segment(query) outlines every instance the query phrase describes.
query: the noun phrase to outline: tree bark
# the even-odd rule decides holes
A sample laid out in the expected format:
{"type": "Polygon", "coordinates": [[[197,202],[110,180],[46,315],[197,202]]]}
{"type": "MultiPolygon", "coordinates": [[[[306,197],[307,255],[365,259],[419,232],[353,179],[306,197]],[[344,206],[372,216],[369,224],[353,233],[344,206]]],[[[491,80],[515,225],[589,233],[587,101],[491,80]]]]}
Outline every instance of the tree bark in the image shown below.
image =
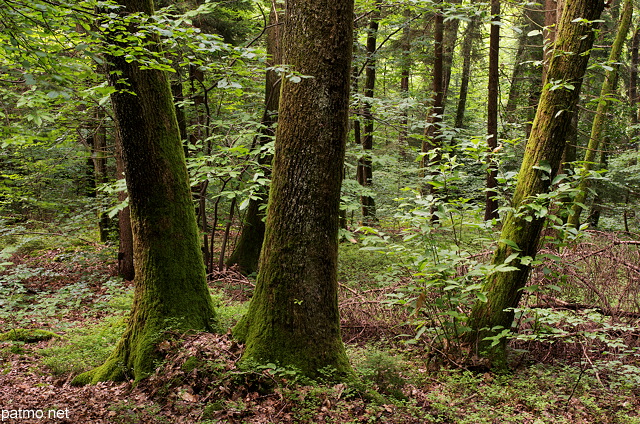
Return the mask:
{"type": "MultiPolygon", "coordinates": [[[[443,118],[444,109],[443,64],[443,44],[444,16],[441,8],[435,12],[434,27],[434,54],[432,87],[433,97],[433,102],[426,118],[426,125],[424,133],[424,138],[422,142],[422,155],[421,166],[423,174],[425,178],[429,175],[433,178],[438,174],[434,171],[428,171],[428,168],[433,166],[439,163],[441,158],[440,148],[442,147],[441,130],[441,125],[443,118]]],[[[426,186],[422,186],[422,190],[433,194],[437,191],[436,186],[432,184],[427,191],[426,186]]]]}
{"type": "Polygon", "coordinates": [[[276,149],[267,215],[266,230],[257,285],[247,313],[233,331],[246,345],[244,359],[295,367],[302,375],[318,377],[325,368],[335,369],[337,379],[352,372],[341,340],[337,293],[337,257],[340,195],[348,123],[350,66],[353,35],[353,0],[298,0],[288,2],[285,10],[284,53],[283,59],[294,71],[310,76],[297,83],[287,80],[283,81],[276,138],[276,149]]]}
{"type": "Polygon", "coordinates": [[[539,31],[544,27],[545,15],[544,11],[540,5],[528,4],[524,8],[522,20],[522,32],[518,38],[518,48],[516,52],[515,61],[505,112],[507,122],[518,126],[524,122],[525,136],[528,138],[542,87],[542,77],[537,62],[543,62],[543,39],[542,34],[536,35],[529,35],[533,31],[539,31]],[[526,107],[519,107],[522,103],[526,107]]]}
{"type": "Polygon", "coordinates": [[[474,16],[468,23],[464,33],[461,51],[461,55],[463,59],[463,64],[462,69],[460,86],[454,126],[456,128],[464,128],[464,121],[469,84],[471,76],[471,69],[474,41],[480,36],[478,31],[480,22],[479,18],[474,16]]]}
{"type": "MultiPolygon", "coordinates": [[[[151,69],[143,70],[138,62],[126,60],[123,56],[108,57],[111,83],[118,89],[112,96],[116,122],[122,138],[122,148],[127,186],[130,202],[131,223],[134,239],[135,290],[132,311],[125,332],[111,355],[102,366],[76,377],[74,384],[93,383],[100,381],[129,379],[140,380],[152,372],[158,359],[156,347],[167,336],[167,332],[208,331],[213,330],[215,314],[207,285],[188,177],[170,85],[165,72],[151,69]]],[[[123,14],[140,13],[153,14],[152,0],[122,0],[123,14]]],[[[107,36],[112,40],[115,35],[131,36],[137,29],[132,25],[124,35],[117,29],[107,36]]]]}
{"type": "Polygon", "coordinates": [[[594,20],[598,19],[604,7],[603,0],[578,0],[567,3],[562,15],[548,69],[547,81],[554,82],[544,85],[530,137],[528,141],[512,203],[515,212],[509,213],[504,222],[499,244],[494,254],[493,264],[497,266],[505,263],[508,257],[514,269],[489,275],[482,288],[487,294],[487,302],[476,302],[469,319],[471,341],[478,346],[479,352],[487,356],[495,367],[506,367],[506,339],[502,338],[495,347],[486,338],[500,333],[500,329],[510,329],[514,316],[511,308],[517,307],[530,271],[529,259],[535,257],[545,216],[536,213],[536,205],[544,207],[544,199],[537,200],[538,196],[547,193],[557,170],[566,144],[566,137],[575,110],[594,37],[594,20]]]}
{"type": "MultiPolygon", "coordinates": [[[[629,80],[629,99],[632,110],[631,115],[632,124],[637,125],[640,121],[640,111],[638,108],[638,69],[640,65],[639,55],[640,45],[640,27],[636,28],[632,38],[630,56],[631,60],[629,80]]],[[[636,129],[633,134],[636,138],[640,136],[640,132],[636,129]]]]}
{"type": "Polygon", "coordinates": [[[582,205],[585,202],[589,185],[588,175],[593,167],[596,155],[602,143],[606,114],[617,84],[618,70],[618,62],[631,22],[633,8],[633,4],[631,0],[625,0],[615,38],[609,55],[608,64],[611,68],[605,72],[605,78],[601,90],[597,106],[596,113],[592,122],[591,132],[584,158],[583,165],[579,173],[581,180],[578,186],[578,193],[575,198],[571,214],[568,219],[568,224],[573,227],[577,228],[580,224],[580,216],[582,212],[582,205]]]}
{"type": "MultiPolygon", "coordinates": [[[[372,11],[367,34],[366,51],[367,54],[365,68],[364,94],[365,98],[362,110],[362,115],[364,123],[364,131],[362,135],[361,142],[363,152],[358,161],[357,168],[358,183],[365,189],[370,188],[373,184],[373,172],[372,159],[374,123],[372,112],[372,101],[374,94],[376,78],[376,62],[377,36],[378,32],[380,15],[379,4],[376,4],[374,10],[372,11]]],[[[375,200],[370,194],[364,193],[360,197],[363,224],[369,225],[376,220],[375,200]]]]}
{"type": "MultiPolygon", "coordinates": [[[[406,21],[402,34],[401,43],[402,52],[401,55],[401,67],[400,90],[402,99],[408,99],[409,95],[409,86],[411,66],[411,31],[410,20],[411,12],[408,8],[404,13],[404,17],[406,21]]],[[[399,145],[401,153],[405,151],[404,147],[408,137],[408,112],[406,106],[402,108],[401,114],[401,127],[399,135],[399,145]]]]}
{"type": "MultiPolygon", "coordinates": [[[[134,248],[133,235],[131,227],[130,210],[129,205],[118,212],[119,241],[118,256],[118,272],[121,277],[128,281],[133,281],[135,276],[134,257],[134,248]]],[[[119,133],[116,129],[115,134],[116,179],[120,179],[124,177],[124,161],[122,155],[122,141],[119,133]]],[[[123,202],[129,195],[125,192],[118,192],[118,201],[123,202]]]]}
{"type": "Polygon", "coordinates": [[[488,221],[499,218],[498,210],[497,191],[497,166],[494,161],[492,154],[498,145],[498,113],[499,91],[499,60],[500,38],[500,0],[492,0],[491,5],[491,20],[489,54],[489,73],[488,88],[487,111],[487,143],[489,152],[486,185],[486,194],[484,220],[488,221]]]}

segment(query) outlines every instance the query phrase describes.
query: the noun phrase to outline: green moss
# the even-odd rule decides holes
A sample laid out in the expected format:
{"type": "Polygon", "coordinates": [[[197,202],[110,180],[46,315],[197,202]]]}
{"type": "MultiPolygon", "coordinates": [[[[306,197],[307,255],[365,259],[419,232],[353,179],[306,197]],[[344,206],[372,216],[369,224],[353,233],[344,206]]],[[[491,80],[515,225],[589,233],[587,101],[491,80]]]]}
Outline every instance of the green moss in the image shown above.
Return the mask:
{"type": "Polygon", "coordinates": [[[53,338],[60,338],[61,336],[53,332],[45,330],[35,329],[14,329],[0,335],[0,341],[19,341],[29,343],[33,343],[45,340],[49,340],[53,338]]]}
{"type": "Polygon", "coordinates": [[[123,317],[109,318],[96,326],[80,327],[70,329],[65,338],[50,342],[48,346],[40,351],[43,357],[43,362],[54,374],[77,373],[83,372],[99,365],[107,359],[124,331],[126,326],[126,321],[123,317]]]}

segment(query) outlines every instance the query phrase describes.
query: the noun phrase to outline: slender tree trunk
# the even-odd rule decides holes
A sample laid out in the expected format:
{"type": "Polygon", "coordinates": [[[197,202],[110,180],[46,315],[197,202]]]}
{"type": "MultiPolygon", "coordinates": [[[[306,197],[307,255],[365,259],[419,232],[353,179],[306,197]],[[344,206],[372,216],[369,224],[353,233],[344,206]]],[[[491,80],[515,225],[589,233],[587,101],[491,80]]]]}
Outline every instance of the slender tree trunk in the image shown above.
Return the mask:
{"type": "MultiPolygon", "coordinates": [[[[130,202],[131,222],[134,239],[135,290],[132,311],[125,332],[111,355],[102,366],[76,377],[74,384],[93,383],[106,380],[140,379],[152,372],[158,359],[157,344],[167,337],[167,332],[208,331],[213,329],[215,317],[212,301],[208,290],[184,155],[169,82],[165,72],[151,69],[142,70],[139,63],[118,56],[108,58],[110,80],[117,90],[112,96],[117,126],[121,135],[125,173],[130,202]]],[[[152,0],[123,0],[123,14],[142,13],[150,15],[154,12],[152,0]]],[[[108,35],[111,41],[134,34],[136,27],[129,27],[124,34],[118,28],[108,35]]]]}
{"type": "MultiPolygon", "coordinates": [[[[227,261],[228,265],[237,264],[241,272],[248,275],[258,271],[259,258],[265,234],[264,211],[268,198],[266,190],[255,194],[256,198],[250,200],[244,219],[242,232],[231,256],[227,261]]],[[[280,77],[275,71],[269,70],[266,75],[265,88],[265,110],[261,122],[262,128],[255,141],[257,145],[262,146],[271,141],[275,135],[275,128],[280,96],[280,77]]],[[[270,67],[282,64],[282,51],[280,44],[282,29],[280,23],[281,14],[279,10],[272,9],[270,16],[270,25],[267,31],[267,52],[269,59],[268,63],[270,67]]],[[[272,155],[261,155],[258,160],[259,165],[271,164],[272,155]]]]}
{"type": "MultiPolygon", "coordinates": [[[[446,105],[452,71],[453,58],[457,40],[458,40],[458,31],[460,20],[458,19],[450,19],[443,23],[443,72],[443,81],[442,85],[443,95],[443,105],[446,105]]],[[[453,0],[448,3],[452,6],[460,4],[461,0],[453,0]]]]}
{"type": "Polygon", "coordinates": [[[348,123],[351,56],[353,37],[353,0],[300,0],[286,4],[282,60],[300,74],[313,76],[298,83],[283,81],[276,138],[276,148],[267,217],[266,230],[257,285],[247,313],[233,331],[246,344],[245,359],[296,367],[303,375],[317,378],[325,368],[335,369],[337,379],[352,372],[341,340],[337,293],[337,257],[340,195],[348,123]]]}
{"type": "MultiPolygon", "coordinates": [[[[498,145],[498,113],[499,91],[499,60],[500,38],[500,0],[492,0],[491,5],[491,20],[489,54],[489,74],[487,108],[487,141],[489,152],[495,151],[498,145]]],[[[498,210],[497,191],[497,167],[490,153],[488,160],[488,164],[486,186],[486,195],[484,219],[486,221],[499,218],[498,210]]]]}
{"type": "MultiPolygon", "coordinates": [[[[640,65],[639,55],[640,45],[640,27],[636,28],[632,38],[631,47],[631,62],[629,80],[629,99],[632,110],[631,118],[632,124],[637,125],[640,121],[640,110],[638,107],[639,100],[638,93],[638,69],[640,65]]],[[[640,137],[640,131],[636,129],[634,134],[636,138],[640,137]]]]}
{"type": "MultiPolygon", "coordinates": [[[[134,247],[130,216],[130,208],[128,206],[118,212],[119,241],[118,260],[118,272],[121,277],[128,281],[133,281],[135,276],[134,257],[134,247]]],[[[122,141],[119,133],[116,129],[115,134],[116,178],[120,179],[124,178],[124,163],[122,155],[122,141]]],[[[125,192],[118,192],[118,201],[123,202],[129,195],[125,192]]]]}
{"type": "MultiPolygon", "coordinates": [[[[362,114],[364,123],[364,132],[361,140],[363,153],[358,161],[357,168],[358,183],[365,189],[370,188],[373,184],[373,174],[372,159],[374,123],[372,112],[372,101],[374,94],[376,78],[376,60],[377,38],[380,15],[379,4],[375,4],[376,9],[372,11],[367,34],[366,50],[367,54],[365,68],[364,94],[365,98],[362,110],[362,114]]],[[[360,196],[363,221],[364,224],[369,224],[376,220],[375,203],[375,199],[367,193],[360,196]]]]}
{"type": "Polygon", "coordinates": [[[598,19],[604,7],[603,0],[578,0],[567,3],[561,18],[548,69],[548,80],[560,80],[565,84],[560,87],[544,86],[531,133],[528,141],[512,203],[515,213],[507,214],[500,237],[501,241],[494,254],[493,265],[502,265],[509,257],[512,270],[490,273],[482,289],[487,293],[487,301],[476,303],[470,316],[471,338],[481,354],[487,355],[496,367],[506,367],[506,338],[494,347],[486,338],[500,333],[502,329],[510,330],[514,314],[512,308],[517,307],[530,271],[530,259],[535,257],[545,217],[536,214],[533,204],[540,205],[536,197],[548,192],[563,153],[572,116],[575,110],[594,37],[593,21],[598,19]]]}
{"type": "Polygon", "coordinates": [[[588,176],[594,165],[594,160],[602,142],[607,110],[614,94],[617,83],[618,71],[618,62],[631,22],[633,8],[633,4],[631,0],[625,0],[615,39],[611,48],[608,63],[611,69],[606,71],[604,80],[598,101],[596,113],[592,122],[591,134],[584,157],[584,162],[580,172],[581,180],[578,187],[578,191],[572,209],[572,213],[569,217],[568,224],[577,228],[580,224],[580,216],[582,212],[582,205],[586,200],[589,183],[588,176]]]}
{"type": "MultiPolygon", "coordinates": [[[[441,125],[444,111],[443,72],[443,41],[444,17],[442,9],[438,9],[435,13],[434,28],[434,53],[432,91],[434,97],[432,105],[426,119],[426,125],[424,133],[424,138],[422,142],[422,155],[421,166],[425,179],[429,174],[433,179],[438,173],[434,171],[428,171],[428,168],[439,163],[441,159],[441,154],[440,150],[442,146],[441,131],[441,125]]],[[[434,194],[437,190],[435,185],[430,185],[427,191],[434,194]]],[[[424,191],[427,187],[422,185],[424,191]]]]}
{"type": "Polygon", "coordinates": [[[479,18],[474,16],[468,23],[464,33],[461,51],[461,55],[463,59],[461,78],[458,101],[456,111],[455,123],[454,124],[455,128],[464,128],[464,121],[469,84],[471,77],[471,68],[474,42],[478,37],[478,31],[480,22],[479,18]]]}
{"type": "Polygon", "coordinates": [[[535,109],[539,99],[540,91],[542,87],[542,79],[540,70],[534,63],[543,61],[543,35],[529,35],[533,31],[540,31],[544,25],[545,15],[544,11],[540,5],[528,4],[524,7],[522,22],[522,32],[518,38],[518,47],[515,58],[515,62],[505,111],[505,116],[508,123],[519,125],[524,123],[526,139],[528,138],[535,113],[535,109]],[[526,106],[521,107],[522,103],[526,106]]]}
{"type": "MultiPolygon", "coordinates": [[[[400,91],[403,99],[408,99],[409,95],[409,85],[411,65],[411,41],[410,10],[406,10],[403,15],[407,21],[403,30],[401,43],[402,47],[401,60],[401,68],[400,91]]],[[[408,112],[406,107],[403,107],[401,113],[402,113],[401,122],[401,128],[399,136],[400,151],[404,153],[404,148],[408,135],[408,112]]]]}

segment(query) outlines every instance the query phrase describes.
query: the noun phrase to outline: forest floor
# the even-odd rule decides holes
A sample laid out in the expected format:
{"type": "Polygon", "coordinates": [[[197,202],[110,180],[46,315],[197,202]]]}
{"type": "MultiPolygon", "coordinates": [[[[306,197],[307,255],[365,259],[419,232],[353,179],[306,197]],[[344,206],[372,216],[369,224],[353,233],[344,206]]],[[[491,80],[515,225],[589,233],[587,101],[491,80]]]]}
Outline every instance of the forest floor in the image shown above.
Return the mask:
{"type": "MultiPolygon", "coordinates": [[[[178,335],[160,346],[165,357],[154,375],[135,386],[127,382],[75,387],[69,383],[76,374],[101,363],[121,334],[131,302],[131,285],[115,278],[114,250],[94,243],[72,249],[35,249],[16,253],[0,276],[0,333],[16,328],[47,329],[59,335],[48,340],[0,341],[0,422],[15,423],[485,423],[640,423],[640,368],[636,350],[625,346],[610,358],[594,353],[594,343],[557,341],[511,342],[513,366],[509,372],[497,373],[460,364],[444,344],[436,344],[423,337],[416,340],[414,327],[406,324],[409,312],[385,301],[402,279],[389,284],[380,280],[390,261],[374,252],[364,252],[348,244],[341,248],[340,280],[343,335],[350,359],[362,384],[336,384],[302,379],[294,370],[271,367],[248,370],[236,366],[244,348],[226,334],[178,335]],[[368,395],[373,390],[382,396],[368,395]]],[[[221,322],[229,329],[244,311],[253,283],[231,270],[212,277],[211,290],[218,303],[221,322]]],[[[637,322],[628,335],[638,339],[637,322]]]]}

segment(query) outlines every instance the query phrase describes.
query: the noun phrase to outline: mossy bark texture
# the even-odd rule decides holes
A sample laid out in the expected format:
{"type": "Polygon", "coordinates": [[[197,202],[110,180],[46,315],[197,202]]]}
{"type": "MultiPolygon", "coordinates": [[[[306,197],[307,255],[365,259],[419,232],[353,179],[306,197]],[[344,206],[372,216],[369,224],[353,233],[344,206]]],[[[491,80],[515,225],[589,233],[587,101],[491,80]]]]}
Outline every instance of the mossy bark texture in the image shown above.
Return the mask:
{"type": "Polygon", "coordinates": [[[323,368],[335,369],[339,375],[351,374],[350,368],[341,339],[336,277],[340,190],[348,124],[348,100],[352,42],[353,0],[300,0],[288,2],[285,10],[284,45],[284,63],[305,77],[298,81],[288,79],[283,81],[276,138],[276,147],[264,242],[257,285],[247,314],[234,329],[234,334],[247,344],[244,359],[295,367],[306,376],[316,377],[323,368]]]}
{"type": "Polygon", "coordinates": [[[604,7],[603,0],[567,0],[558,28],[548,69],[546,82],[541,96],[521,167],[512,203],[514,211],[506,217],[501,234],[501,240],[494,254],[493,263],[499,265],[514,253],[519,256],[511,262],[517,269],[509,272],[498,272],[489,276],[484,286],[488,298],[487,302],[478,302],[473,309],[470,318],[472,341],[478,344],[480,352],[484,351],[497,367],[505,362],[506,340],[491,348],[485,337],[495,335],[499,328],[510,328],[513,320],[513,312],[507,309],[518,306],[530,269],[528,262],[521,262],[522,257],[535,257],[545,217],[536,216],[532,203],[541,201],[537,197],[548,192],[555,173],[559,167],[572,117],[575,110],[594,37],[593,21],[598,19],[604,7]]]}
{"type": "MultiPolygon", "coordinates": [[[[133,309],[124,334],[105,364],[76,378],[75,384],[90,383],[107,380],[141,379],[153,371],[156,359],[156,346],[171,331],[180,333],[193,330],[211,330],[214,323],[215,315],[207,285],[182,145],[169,83],[164,72],[151,69],[142,70],[136,61],[130,62],[121,57],[110,57],[112,83],[119,89],[111,98],[121,139],[126,181],[130,202],[131,225],[134,239],[135,288],[133,309]]],[[[143,12],[149,14],[153,12],[152,0],[123,0],[123,13],[143,12]]]]}
{"type": "Polygon", "coordinates": [[[630,0],[625,0],[619,22],[616,36],[611,48],[608,63],[611,68],[606,71],[605,76],[597,106],[596,113],[593,119],[591,132],[584,158],[584,163],[580,173],[582,179],[578,187],[579,191],[575,199],[571,214],[568,219],[568,223],[572,226],[576,228],[580,226],[580,216],[582,212],[582,207],[587,197],[587,192],[589,185],[588,176],[593,167],[596,155],[603,145],[603,132],[605,128],[605,117],[610,104],[614,97],[618,76],[619,59],[630,27],[633,9],[633,2],[630,0]]]}

